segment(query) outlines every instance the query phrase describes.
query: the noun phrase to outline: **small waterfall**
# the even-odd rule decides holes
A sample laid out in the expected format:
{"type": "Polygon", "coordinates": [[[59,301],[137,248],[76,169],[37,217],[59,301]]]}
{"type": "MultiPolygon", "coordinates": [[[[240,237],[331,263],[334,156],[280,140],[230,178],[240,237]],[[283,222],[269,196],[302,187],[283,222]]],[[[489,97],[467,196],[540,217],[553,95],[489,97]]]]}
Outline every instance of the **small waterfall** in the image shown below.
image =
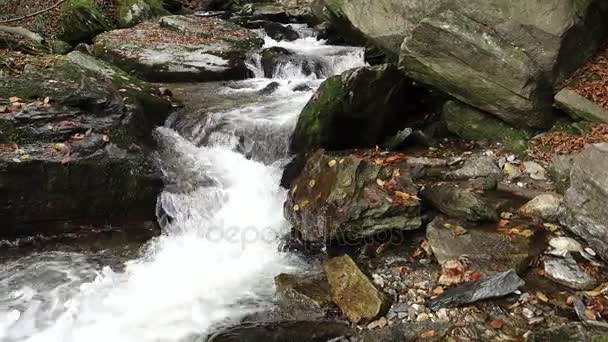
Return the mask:
{"type": "Polygon", "coordinates": [[[226,110],[212,111],[198,117],[198,122],[180,122],[180,116],[171,117],[169,127],[159,128],[154,135],[159,144],[158,157],[167,186],[158,199],[157,214],[164,231],[162,235],[152,240],[142,249],[140,257],[124,263],[122,259],[111,259],[77,253],[52,252],[16,260],[3,266],[0,276],[0,340],[8,342],[132,342],[185,341],[207,333],[223,325],[236,323],[244,315],[265,309],[272,305],[273,278],[277,273],[297,270],[304,265],[278,250],[280,237],[290,230],[282,214],[285,191],[279,187],[282,168],[288,159],[288,142],[299,113],[324,78],[364,64],[362,48],[328,46],[316,40],[313,30],[300,25],[292,25],[302,38],[292,42],[277,42],[265,36],[266,47],[279,46],[292,51],[293,59],[277,65],[271,78],[265,78],[259,55],[252,55],[247,64],[255,77],[223,88],[216,95],[256,99],[226,110]],[[273,92],[263,95],[260,91],[274,82],[278,83],[273,92]],[[307,64],[314,65],[316,72],[302,72],[307,64]]]}

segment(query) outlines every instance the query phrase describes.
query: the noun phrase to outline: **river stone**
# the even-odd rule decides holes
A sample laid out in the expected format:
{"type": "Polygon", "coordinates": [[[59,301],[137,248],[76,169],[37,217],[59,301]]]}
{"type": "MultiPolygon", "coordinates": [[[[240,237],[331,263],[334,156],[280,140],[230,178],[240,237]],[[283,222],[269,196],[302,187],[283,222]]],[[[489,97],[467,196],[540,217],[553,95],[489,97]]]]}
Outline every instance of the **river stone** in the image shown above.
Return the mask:
{"type": "Polygon", "coordinates": [[[557,217],[563,198],[561,195],[551,193],[539,195],[528,202],[518,210],[520,214],[531,217],[539,217],[547,221],[556,221],[557,217]]]}
{"type": "Polygon", "coordinates": [[[288,25],[283,25],[277,22],[262,20],[241,20],[236,22],[245,28],[252,29],[264,29],[267,35],[273,39],[279,41],[284,40],[289,41],[293,41],[299,38],[299,34],[288,25]]]}
{"type": "Polygon", "coordinates": [[[593,288],[597,283],[594,278],[589,275],[569,254],[566,258],[559,258],[551,257],[544,260],[544,273],[546,277],[558,283],[571,288],[579,290],[587,290],[593,288]]]}
{"type": "Polygon", "coordinates": [[[601,122],[608,123],[608,110],[585,98],[578,94],[574,91],[569,89],[563,89],[555,95],[555,105],[576,120],[585,120],[593,122],[601,122]]]}
{"type": "Polygon", "coordinates": [[[513,269],[521,272],[528,266],[528,262],[531,256],[531,238],[522,236],[508,236],[486,227],[477,227],[465,221],[450,219],[440,216],[427,225],[426,237],[438,262],[442,264],[450,260],[456,260],[463,256],[467,257],[472,263],[471,269],[485,274],[513,269]],[[455,232],[461,228],[467,231],[460,234],[455,232]]]}
{"type": "Polygon", "coordinates": [[[408,113],[403,110],[407,107],[408,91],[414,88],[410,81],[403,77],[396,67],[387,64],[373,67],[362,67],[349,70],[340,75],[331,77],[324,81],[316,93],[301,112],[291,140],[291,151],[295,153],[301,153],[313,150],[319,147],[330,150],[337,150],[361,147],[370,147],[382,144],[385,138],[392,135],[401,129],[407,126],[408,113]]]}
{"type": "Polygon", "coordinates": [[[160,23],[146,22],[129,29],[116,30],[104,33],[95,38],[93,48],[95,55],[143,79],[153,81],[206,81],[240,79],[246,78],[250,73],[245,64],[248,55],[253,49],[261,47],[263,41],[253,33],[236,25],[217,18],[204,18],[193,16],[169,16],[161,19],[160,23]]]}
{"type": "Polygon", "coordinates": [[[364,324],[373,321],[386,313],[390,307],[391,303],[384,293],[376,288],[370,279],[361,271],[353,260],[348,255],[327,259],[323,264],[330,288],[332,300],[352,322],[364,324]]]}
{"type": "Polygon", "coordinates": [[[477,156],[479,157],[474,157],[465,161],[464,165],[460,168],[452,171],[446,172],[445,175],[448,179],[466,179],[484,177],[501,178],[503,174],[502,170],[499,168],[495,159],[488,156],[477,156]]]}
{"type": "Polygon", "coordinates": [[[441,90],[472,106],[494,115],[515,126],[546,127],[552,120],[553,88],[590,57],[603,39],[608,25],[604,19],[608,10],[608,4],[601,0],[550,0],[542,1],[514,0],[506,3],[502,0],[411,0],[406,2],[398,0],[323,0],[326,10],[336,27],[358,31],[393,57],[400,56],[400,67],[412,78],[441,90]]]}
{"type": "Polygon", "coordinates": [[[488,277],[478,281],[470,282],[454,288],[447,289],[443,294],[436,298],[430,300],[428,307],[435,311],[441,308],[446,307],[460,306],[477,302],[486,299],[501,297],[510,294],[514,292],[526,283],[521,279],[514,270],[509,270],[504,272],[496,273],[488,277]]]}
{"type": "Polygon", "coordinates": [[[570,174],[570,186],[564,195],[563,208],[560,212],[559,219],[561,224],[587,242],[591,248],[597,252],[604,260],[608,260],[608,208],[606,204],[608,200],[608,143],[588,145],[584,151],[572,159],[572,166],[570,174]]]}
{"type": "Polygon", "coordinates": [[[282,313],[289,319],[302,320],[310,320],[323,319],[326,315],[331,302],[331,297],[328,283],[324,274],[305,274],[301,275],[287,274],[281,274],[275,277],[275,283],[280,301],[279,305],[282,313]]]}
{"type": "Polygon", "coordinates": [[[523,163],[523,168],[524,170],[532,179],[537,180],[546,180],[547,178],[547,173],[544,167],[539,164],[539,163],[532,161],[527,161],[523,163]]]}
{"type": "Polygon", "coordinates": [[[0,99],[16,96],[26,103],[22,108],[0,116],[0,127],[10,145],[17,143],[19,150],[10,149],[0,155],[0,219],[3,223],[1,237],[62,232],[67,221],[78,221],[82,224],[117,224],[129,221],[135,223],[155,219],[155,203],[162,186],[161,175],[149,153],[152,142],[151,133],[154,128],[163,124],[171,111],[171,104],[157,96],[155,87],[131,77],[122,71],[91,57],[74,53],[64,60],[43,70],[34,70],[15,77],[0,79],[0,99]],[[49,97],[48,104],[34,99],[49,97]]]}
{"type": "Polygon", "coordinates": [[[346,324],[341,322],[321,321],[283,321],[281,322],[259,323],[244,323],[237,326],[225,329],[218,332],[207,338],[196,340],[202,342],[292,342],[329,341],[344,336],[350,336],[356,333],[346,324]]]}
{"type": "Polygon", "coordinates": [[[494,206],[486,199],[481,195],[472,191],[462,188],[455,184],[443,183],[432,185],[427,185],[421,193],[423,200],[443,213],[454,218],[462,218],[471,221],[498,221],[499,214],[494,206]]]}
{"type": "Polygon", "coordinates": [[[523,152],[527,147],[527,141],[531,139],[532,135],[530,130],[520,128],[516,128],[500,120],[489,114],[480,111],[463,103],[456,101],[448,101],[443,108],[443,117],[450,132],[464,139],[497,143],[514,152],[523,152]]]}
{"type": "Polygon", "coordinates": [[[420,204],[416,197],[400,198],[394,194],[398,191],[405,196],[416,196],[417,190],[406,170],[395,171],[392,167],[379,165],[370,160],[352,155],[329,154],[320,149],[308,158],[303,170],[291,186],[285,206],[285,214],[290,223],[301,233],[303,239],[307,241],[323,241],[359,239],[383,231],[395,229],[402,230],[418,229],[421,225],[420,204]]]}

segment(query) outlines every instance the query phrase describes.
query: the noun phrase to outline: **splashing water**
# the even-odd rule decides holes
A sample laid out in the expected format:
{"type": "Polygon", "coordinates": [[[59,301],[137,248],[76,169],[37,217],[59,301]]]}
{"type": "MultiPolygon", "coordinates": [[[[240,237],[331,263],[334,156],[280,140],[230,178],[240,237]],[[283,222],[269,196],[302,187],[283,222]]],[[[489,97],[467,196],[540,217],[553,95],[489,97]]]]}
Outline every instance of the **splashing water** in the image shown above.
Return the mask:
{"type": "Polygon", "coordinates": [[[170,128],[160,128],[154,133],[160,145],[158,155],[168,188],[158,197],[158,220],[163,226],[163,234],[147,243],[141,251],[141,257],[128,261],[110,253],[103,256],[59,251],[33,254],[0,264],[0,341],[61,342],[183,341],[196,339],[223,325],[233,324],[246,315],[272,306],[273,277],[280,272],[292,271],[302,266],[298,260],[278,251],[279,239],[290,229],[281,212],[286,192],[279,187],[279,179],[288,154],[288,139],[299,113],[323,78],[363,64],[363,49],[327,46],[304,27],[296,27],[304,38],[291,42],[277,42],[265,36],[266,46],[279,46],[289,50],[299,57],[275,67],[272,80],[263,77],[258,57],[253,56],[250,65],[257,78],[243,81],[238,89],[227,88],[223,91],[245,94],[258,91],[273,81],[280,83],[278,89],[266,98],[248,106],[210,114],[195,135],[185,138],[170,128]],[[305,75],[299,62],[315,60],[323,65],[321,75],[305,75]],[[294,86],[303,83],[311,88],[305,91],[293,91],[294,86]],[[206,144],[200,147],[201,136],[206,136],[206,144]]]}

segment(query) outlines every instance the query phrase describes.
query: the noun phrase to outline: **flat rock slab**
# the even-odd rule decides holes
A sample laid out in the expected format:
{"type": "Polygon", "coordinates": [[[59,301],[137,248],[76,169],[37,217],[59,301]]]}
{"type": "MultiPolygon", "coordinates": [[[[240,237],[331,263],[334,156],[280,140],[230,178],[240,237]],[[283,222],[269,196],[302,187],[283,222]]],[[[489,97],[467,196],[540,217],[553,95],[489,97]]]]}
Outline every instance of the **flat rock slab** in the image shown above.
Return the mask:
{"type": "Polygon", "coordinates": [[[238,79],[245,79],[249,73],[244,61],[253,49],[261,47],[263,41],[252,32],[237,25],[217,18],[204,18],[193,16],[170,16],[161,18],[159,22],[146,22],[129,29],[116,30],[104,33],[95,38],[94,51],[97,56],[118,66],[124,70],[134,74],[143,79],[151,81],[208,81],[238,79]]]}
{"type": "Polygon", "coordinates": [[[546,277],[558,283],[571,288],[581,290],[585,290],[593,288],[597,283],[594,278],[589,275],[571,256],[564,258],[549,258],[544,261],[544,271],[546,277]]]}
{"type": "Polygon", "coordinates": [[[584,97],[569,89],[563,89],[555,95],[555,105],[576,120],[585,120],[595,122],[601,122],[608,123],[608,111],[602,107],[584,97]]]}
{"type": "Polygon", "coordinates": [[[465,219],[471,221],[498,221],[499,215],[497,209],[484,197],[480,194],[471,190],[461,187],[457,184],[442,183],[432,185],[428,185],[421,193],[423,200],[445,214],[452,217],[465,219]]]}
{"type": "Polygon", "coordinates": [[[467,283],[458,287],[449,289],[437,298],[433,299],[429,302],[429,308],[435,311],[444,307],[451,307],[469,304],[486,299],[501,297],[512,293],[525,284],[524,280],[521,279],[514,270],[510,270],[501,273],[497,273],[487,278],[474,282],[467,283]]]}
{"type": "Polygon", "coordinates": [[[328,282],[324,274],[303,274],[299,275],[291,274],[281,274],[275,277],[275,283],[280,300],[279,304],[283,314],[287,315],[290,319],[303,320],[312,320],[324,318],[331,303],[331,296],[328,282]]]}
{"type": "Polygon", "coordinates": [[[471,262],[470,269],[485,274],[514,269],[520,271],[527,267],[528,261],[531,256],[531,238],[523,236],[509,236],[487,227],[477,227],[473,224],[462,221],[445,218],[440,216],[431,222],[427,227],[426,237],[438,262],[442,264],[450,260],[456,260],[465,255],[471,262]]]}
{"type": "Polygon", "coordinates": [[[390,307],[390,301],[382,291],[376,288],[370,279],[363,273],[352,259],[348,255],[327,259],[323,265],[329,283],[332,299],[349,319],[355,323],[365,323],[370,322],[385,314],[390,307]]]}

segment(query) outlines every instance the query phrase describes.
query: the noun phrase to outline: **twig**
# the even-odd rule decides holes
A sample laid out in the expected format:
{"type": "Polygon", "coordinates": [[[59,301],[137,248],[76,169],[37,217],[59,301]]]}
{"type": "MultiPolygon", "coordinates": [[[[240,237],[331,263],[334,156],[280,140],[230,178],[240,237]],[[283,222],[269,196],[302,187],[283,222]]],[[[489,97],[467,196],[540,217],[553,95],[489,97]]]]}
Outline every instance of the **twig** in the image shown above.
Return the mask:
{"type": "Polygon", "coordinates": [[[6,20],[4,20],[0,21],[0,24],[4,24],[18,21],[32,17],[43,13],[53,9],[57,7],[66,1],[67,0],[59,0],[58,2],[53,5],[49,7],[30,14],[23,16],[6,20]]]}
{"type": "Polygon", "coordinates": [[[44,40],[44,38],[37,34],[29,30],[22,27],[16,27],[10,26],[0,25],[0,32],[5,32],[18,35],[24,37],[37,43],[42,43],[44,40]]]}

